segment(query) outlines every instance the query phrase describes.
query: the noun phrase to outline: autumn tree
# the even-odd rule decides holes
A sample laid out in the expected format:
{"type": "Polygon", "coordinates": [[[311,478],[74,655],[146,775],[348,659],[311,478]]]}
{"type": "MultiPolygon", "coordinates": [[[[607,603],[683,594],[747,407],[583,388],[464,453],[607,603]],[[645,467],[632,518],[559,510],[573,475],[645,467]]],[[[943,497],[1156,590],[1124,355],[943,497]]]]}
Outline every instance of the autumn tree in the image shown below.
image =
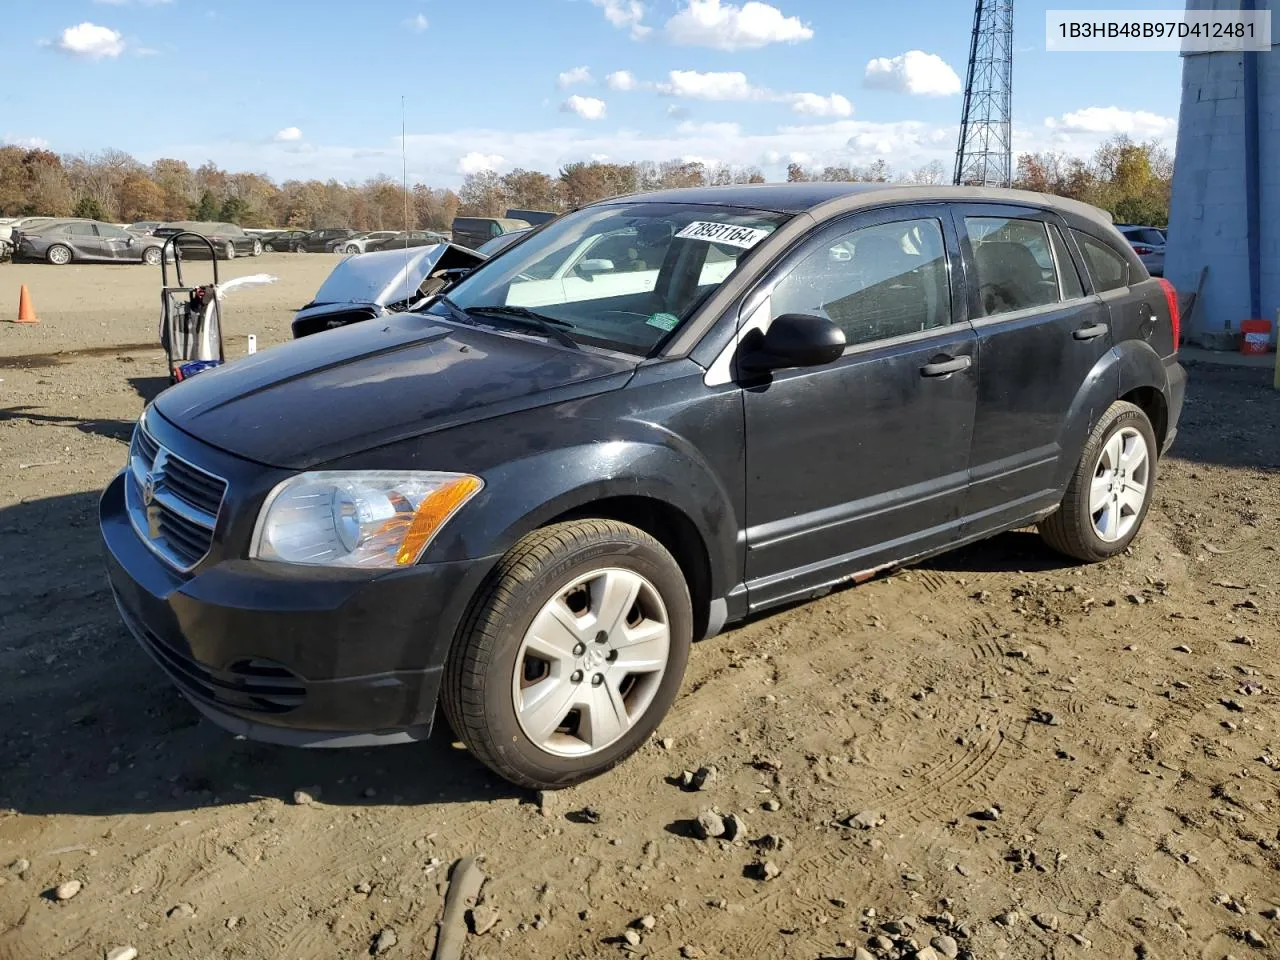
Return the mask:
{"type": "Polygon", "coordinates": [[[549,175],[543,172],[518,168],[501,177],[501,188],[507,206],[519,209],[553,212],[558,211],[562,205],[559,183],[549,175]]]}
{"type": "Polygon", "coordinates": [[[502,179],[494,170],[483,170],[466,175],[459,192],[460,204],[460,212],[465,216],[500,217],[505,209],[506,200],[503,189],[502,179]]]}
{"type": "Polygon", "coordinates": [[[788,183],[799,182],[805,182],[809,180],[809,176],[801,164],[794,161],[788,164],[787,169],[786,179],[788,183]]]}
{"type": "Polygon", "coordinates": [[[165,213],[165,196],[160,187],[145,172],[135,171],[126,175],[120,186],[118,196],[118,215],[123,222],[132,222],[144,220],[157,220],[163,218],[165,213]]]}

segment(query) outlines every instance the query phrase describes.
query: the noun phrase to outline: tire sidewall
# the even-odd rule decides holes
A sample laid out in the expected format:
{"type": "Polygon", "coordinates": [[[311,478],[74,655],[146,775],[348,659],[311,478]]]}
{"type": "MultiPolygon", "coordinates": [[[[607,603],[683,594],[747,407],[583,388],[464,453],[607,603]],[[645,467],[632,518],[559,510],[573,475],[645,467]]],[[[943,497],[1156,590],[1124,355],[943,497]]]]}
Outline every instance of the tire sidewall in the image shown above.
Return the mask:
{"type": "Polygon", "coordinates": [[[156,265],[160,264],[162,257],[161,247],[146,247],[143,252],[143,262],[152,265],[156,265]]]}
{"type": "Polygon", "coordinates": [[[255,241],[252,250],[252,256],[257,257],[261,255],[264,251],[264,248],[260,241],[255,241]]]}
{"type": "Polygon", "coordinates": [[[51,264],[56,266],[67,265],[73,260],[70,248],[63,244],[55,244],[49,248],[46,254],[46,260],[51,264]],[[66,260],[58,260],[54,258],[54,250],[60,250],[65,251],[66,260]]]}
{"type": "Polygon", "coordinates": [[[568,785],[593,777],[623,761],[649,738],[678,696],[690,650],[693,619],[687,585],[673,558],[637,541],[615,540],[595,542],[563,553],[532,580],[520,585],[504,612],[500,640],[489,659],[484,684],[484,711],[496,754],[530,778],[551,785],[568,785]],[[527,737],[517,721],[512,695],[512,682],[521,641],[537,613],[564,586],[580,576],[605,567],[622,567],[642,575],[656,588],[666,607],[670,632],[670,646],[667,666],[660,684],[643,717],[614,744],[591,757],[560,757],[543,751],[527,737]]]}
{"type": "Polygon", "coordinates": [[[1085,544],[1101,559],[1117,555],[1125,550],[1141,530],[1151,505],[1158,476],[1158,447],[1150,421],[1141,410],[1127,406],[1094,431],[1084,455],[1089,468],[1082,474],[1084,481],[1074,493],[1080,500],[1076,511],[1080,534],[1085,544]],[[1136,522],[1127,535],[1115,541],[1103,541],[1095,531],[1089,506],[1089,485],[1106,444],[1117,432],[1127,427],[1138,429],[1147,445],[1149,466],[1146,496],[1136,522]]]}

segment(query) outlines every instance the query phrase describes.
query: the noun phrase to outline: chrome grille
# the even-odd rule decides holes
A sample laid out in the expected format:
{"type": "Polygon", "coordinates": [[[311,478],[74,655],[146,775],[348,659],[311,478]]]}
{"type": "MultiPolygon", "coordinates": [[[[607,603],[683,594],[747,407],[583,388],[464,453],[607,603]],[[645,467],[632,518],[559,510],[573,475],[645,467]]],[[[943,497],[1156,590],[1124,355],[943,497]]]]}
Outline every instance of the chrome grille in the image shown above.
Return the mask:
{"type": "Polygon", "coordinates": [[[135,428],[130,448],[128,476],[126,482],[126,500],[131,521],[136,533],[151,549],[172,566],[182,571],[189,571],[207,555],[211,545],[213,532],[226,488],[224,480],[178,457],[163,447],[148,432],[141,421],[135,428]]]}

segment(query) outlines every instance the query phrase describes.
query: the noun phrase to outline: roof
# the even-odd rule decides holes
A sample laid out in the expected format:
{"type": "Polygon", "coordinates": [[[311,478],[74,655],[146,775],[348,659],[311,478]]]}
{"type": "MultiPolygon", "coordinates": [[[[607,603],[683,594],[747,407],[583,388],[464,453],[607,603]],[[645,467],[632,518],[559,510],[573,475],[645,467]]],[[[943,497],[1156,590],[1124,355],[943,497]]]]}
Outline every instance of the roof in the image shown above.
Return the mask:
{"type": "Polygon", "coordinates": [[[1006,188],[905,185],[886,183],[815,182],[733,185],[676,189],[612,198],[601,203],[659,202],[730,206],[792,214],[809,213],[821,217],[889,203],[916,203],[957,201],[1030,204],[1110,225],[1111,216],[1099,208],[1063,197],[1006,188]]]}

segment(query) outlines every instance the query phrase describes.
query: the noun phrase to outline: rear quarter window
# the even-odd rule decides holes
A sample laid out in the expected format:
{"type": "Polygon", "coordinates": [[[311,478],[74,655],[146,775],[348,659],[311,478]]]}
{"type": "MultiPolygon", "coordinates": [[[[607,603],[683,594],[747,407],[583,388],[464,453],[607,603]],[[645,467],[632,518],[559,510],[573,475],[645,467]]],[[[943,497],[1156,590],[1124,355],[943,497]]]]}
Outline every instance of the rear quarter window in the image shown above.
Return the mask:
{"type": "Polygon", "coordinates": [[[1072,230],[1074,236],[1083,256],[1096,291],[1101,292],[1122,288],[1129,284],[1129,264],[1123,257],[1104,242],[1080,231],[1072,230]]]}

